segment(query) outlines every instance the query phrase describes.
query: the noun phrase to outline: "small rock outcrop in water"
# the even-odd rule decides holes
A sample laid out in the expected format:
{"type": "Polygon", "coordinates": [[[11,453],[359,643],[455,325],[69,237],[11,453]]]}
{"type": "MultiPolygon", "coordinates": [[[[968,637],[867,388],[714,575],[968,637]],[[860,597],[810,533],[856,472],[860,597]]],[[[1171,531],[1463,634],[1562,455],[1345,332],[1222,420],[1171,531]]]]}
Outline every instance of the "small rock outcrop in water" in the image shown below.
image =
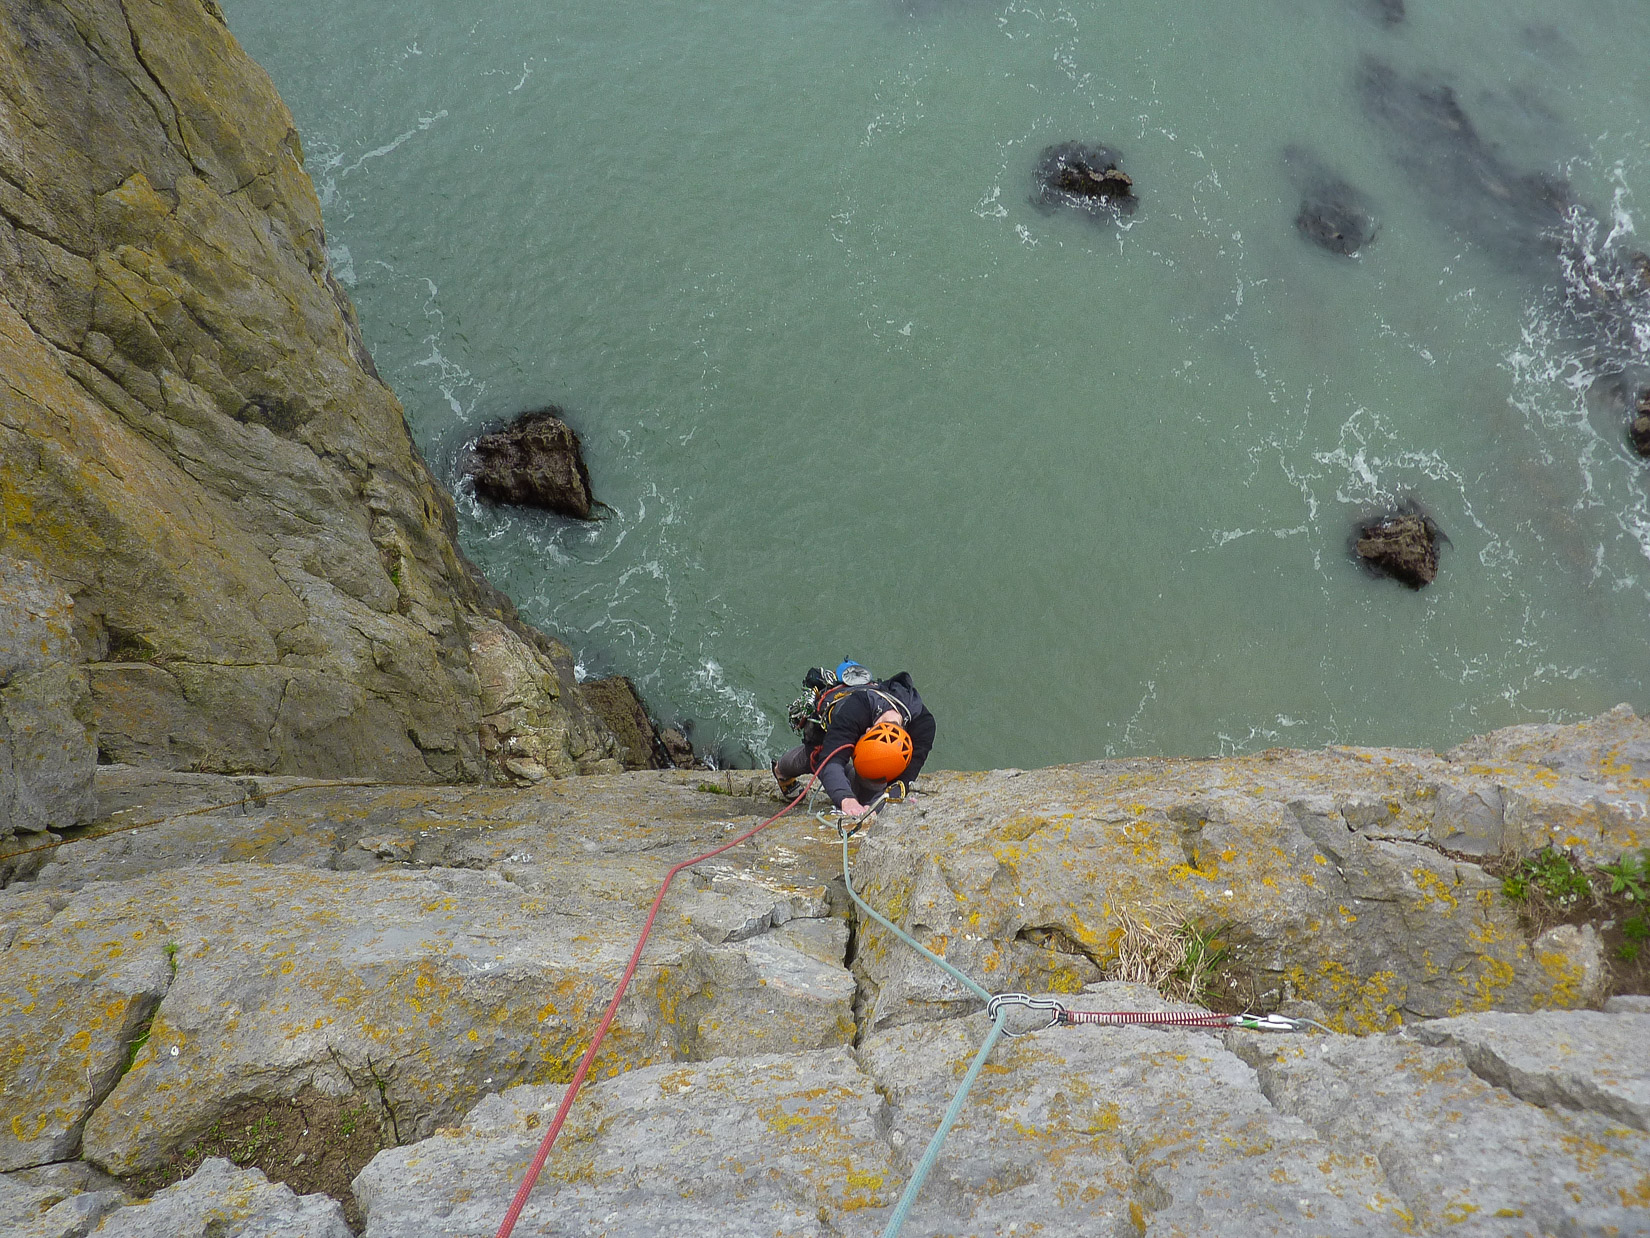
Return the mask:
{"type": "Polygon", "coordinates": [[[626,676],[612,676],[580,684],[580,690],[597,714],[614,734],[620,744],[621,758],[628,769],[650,769],[689,768],[697,764],[691,746],[680,732],[670,728],[660,728],[651,718],[633,682],[626,676]]]}
{"type": "Polygon", "coordinates": [[[592,519],[593,500],[578,437],[560,418],[561,410],[553,406],[523,414],[506,429],[480,437],[471,449],[464,470],[474,478],[477,494],[495,502],[538,507],[582,520],[592,519]]]}
{"type": "Polygon", "coordinates": [[[1353,256],[1375,239],[1377,225],[1362,194],[1332,171],[1312,153],[1298,146],[1289,146],[1283,151],[1283,162],[1302,195],[1294,225],[1304,238],[1321,248],[1340,255],[1353,256]]]}
{"type": "Polygon", "coordinates": [[[1336,254],[1353,256],[1374,239],[1376,228],[1373,218],[1362,207],[1356,191],[1347,183],[1336,179],[1318,185],[1303,197],[1294,224],[1303,237],[1319,247],[1336,254]]]}
{"type": "Polygon", "coordinates": [[[1133,180],[1119,168],[1120,155],[1107,147],[1071,142],[1048,147],[1043,152],[1036,172],[1037,192],[1034,202],[1043,207],[1070,206],[1093,215],[1111,218],[1131,214],[1137,209],[1138,201],[1133,192],[1133,180]]]}
{"type": "Polygon", "coordinates": [[[1633,416],[1629,424],[1629,438],[1635,450],[1642,456],[1650,457],[1650,388],[1646,388],[1639,396],[1633,416]]]}
{"type": "Polygon", "coordinates": [[[1439,560],[1438,542],[1447,540],[1430,517],[1410,506],[1362,521],[1358,526],[1355,547],[1356,554],[1366,565],[1417,590],[1435,581],[1439,560]]]}

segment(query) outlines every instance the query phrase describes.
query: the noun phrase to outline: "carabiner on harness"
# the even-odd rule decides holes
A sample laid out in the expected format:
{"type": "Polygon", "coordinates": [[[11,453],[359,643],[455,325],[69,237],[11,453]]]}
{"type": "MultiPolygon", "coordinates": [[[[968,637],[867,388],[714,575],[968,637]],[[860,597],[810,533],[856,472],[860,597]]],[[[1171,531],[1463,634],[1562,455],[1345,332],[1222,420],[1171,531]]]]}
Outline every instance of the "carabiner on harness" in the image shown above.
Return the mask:
{"type": "Polygon", "coordinates": [[[1015,1038],[1053,1027],[1064,1021],[1066,1009],[1062,1003],[1053,998],[1038,998],[1022,992],[1010,992],[996,995],[987,1003],[987,1012],[994,1021],[1004,1006],[1019,1006],[1030,1010],[1047,1012],[1049,1018],[1047,1023],[1020,1031],[1012,1031],[1004,1024],[1002,1035],[1015,1038]]]}

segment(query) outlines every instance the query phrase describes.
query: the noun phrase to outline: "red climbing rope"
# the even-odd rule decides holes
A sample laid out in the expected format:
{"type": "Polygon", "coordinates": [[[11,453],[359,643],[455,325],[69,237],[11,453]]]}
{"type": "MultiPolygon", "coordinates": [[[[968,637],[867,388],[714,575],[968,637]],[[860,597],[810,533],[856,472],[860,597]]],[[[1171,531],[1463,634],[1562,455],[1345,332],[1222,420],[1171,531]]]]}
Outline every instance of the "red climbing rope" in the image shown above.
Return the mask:
{"type": "MultiPolygon", "coordinates": [[[[637,968],[641,955],[666,894],[676,875],[684,869],[712,858],[746,841],[782,818],[809,794],[818,779],[817,771],[798,794],[778,812],[752,829],[707,853],[681,862],[670,869],[649,911],[640,936],[615,993],[594,1033],[593,1038],[577,1068],[535,1156],[525,1175],[499,1228],[497,1238],[509,1238],[565,1121],[573,1101],[616,1014],[621,1000],[637,968]]],[[[853,745],[845,744],[832,752],[826,760],[853,745]]]]}

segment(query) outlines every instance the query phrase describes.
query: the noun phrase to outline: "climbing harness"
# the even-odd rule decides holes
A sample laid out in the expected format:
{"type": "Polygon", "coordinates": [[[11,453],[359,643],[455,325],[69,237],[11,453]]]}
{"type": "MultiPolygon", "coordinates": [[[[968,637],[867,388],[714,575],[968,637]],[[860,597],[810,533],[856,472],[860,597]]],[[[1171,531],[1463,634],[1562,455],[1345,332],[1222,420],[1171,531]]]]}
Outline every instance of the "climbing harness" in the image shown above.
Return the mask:
{"type": "Polygon", "coordinates": [[[843,701],[857,692],[866,694],[882,706],[876,713],[885,713],[891,710],[899,714],[902,727],[912,722],[912,710],[895,695],[887,691],[876,681],[853,683],[842,681],[808,685],[803,693],[793,700],[787,710],[789,728],[806,737],[809,726],[817,727],[821,733],[828,730],[836,709],[843,701]]]}

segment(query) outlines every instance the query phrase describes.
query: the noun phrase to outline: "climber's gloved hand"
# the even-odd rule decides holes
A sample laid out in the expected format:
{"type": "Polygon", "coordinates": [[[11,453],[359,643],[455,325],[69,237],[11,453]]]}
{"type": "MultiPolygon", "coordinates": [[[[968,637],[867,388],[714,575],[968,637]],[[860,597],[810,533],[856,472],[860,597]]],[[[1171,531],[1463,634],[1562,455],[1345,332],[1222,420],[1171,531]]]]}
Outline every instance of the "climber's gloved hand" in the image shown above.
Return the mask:
{"type": "Polygon", "coordinates": [[[886,802],[895,803],[903,802],[909,794],[909,788],[904,780],[893,780],[886,785],[886,802]]]}

